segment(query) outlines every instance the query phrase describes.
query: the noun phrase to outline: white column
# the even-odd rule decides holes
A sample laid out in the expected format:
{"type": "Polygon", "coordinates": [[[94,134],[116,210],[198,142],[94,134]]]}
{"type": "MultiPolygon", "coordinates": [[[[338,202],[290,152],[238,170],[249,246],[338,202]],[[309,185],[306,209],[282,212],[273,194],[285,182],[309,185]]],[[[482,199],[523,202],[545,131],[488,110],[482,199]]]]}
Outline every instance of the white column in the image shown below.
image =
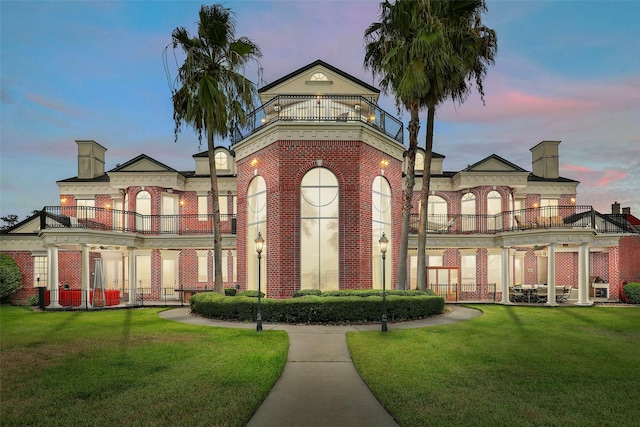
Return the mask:
{"type": "Polygon", "coordinates": [[[548,267],[547,290],[547,301],[544,305],[551,306],[558,306],[558,303],[556,301],[556,268],[555,243],[550,243],[548,247],[548,267]]]}
{"type": "Polygon", "coordinates": [[[590,263],[589,256],[589,247],[587,243],[581,243],[579,247],[578,256],[579,284],[578,282],[578,301],[577,305],[584,306],[590,306],[594,303],[589,300],[589,285],[590,287],[589,278],[590,263]]]}
{"type": "Polygon", "coordinates": [[[58,258],[58,248],[54,245],[49,245],[47,248],[47,258],[48,280],[48,287],[50,291],[50,308],[60,308],[59,299],[59,281],[58,258]]]}
{"type": "Polygon", "coordinates": [[[509,263],[509,247],[502,247],[501,260],[501,269],[502,291],[502,297],[501,304],[512,304],[509,300],[509,291],[510,279],[509,270],[510,272],[509,263]]]}
{"type": "Polygon", "coordinates": [[[86,307],[88,306],[88,302],[90,299],[90,279],[91,275],[90,268],[90,255],[89,246],[86,244],[81,244],[81,271],[82,305],[86,307]]]}
{"type": "Polygon", "coordinates": [[[136,282],[136,268],[135,251],[133,248],[129,248],[128,259],[129,266],[128,271],[129,293],[129,301],[128,305],[135,306],[135,299],[137,287],[136,282]]]}

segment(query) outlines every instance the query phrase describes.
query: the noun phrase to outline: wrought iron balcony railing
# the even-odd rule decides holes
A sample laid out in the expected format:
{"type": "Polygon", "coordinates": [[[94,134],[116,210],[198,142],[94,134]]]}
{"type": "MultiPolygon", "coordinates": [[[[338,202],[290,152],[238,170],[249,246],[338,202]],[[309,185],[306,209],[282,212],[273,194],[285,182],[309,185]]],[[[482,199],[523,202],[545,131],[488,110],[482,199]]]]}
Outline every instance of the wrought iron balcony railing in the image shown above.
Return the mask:
{"type": "MultiPolygon", "coordinates": [[[[126,233],[133,233],[145,235],[194,235],[213,234],[213,214],[144,215],[131,211],[79,206],[46,206],[40,214],[40,229],[76,228],[126,233]]],[[[220,226],[222,234],[236,234],[236,215],[220,214],[220,226]]]]}
{"type": "MultiPolygon", "coordinates": [[[[538,229],[588,228],[598,233],[640,233],[640,227],[627,222],[625,215],[603,215],[597,212],[590,206],[578,206],[572,205],[535,208],[507,211],[494,215],[476,215],[458,214],[429,215],[427,225],[427,233],[460,234],[491,234],[538,229]]],[[[102,208],[87,207],[47,206],[40,213],[40,229],[85,229],[146,235],[194,235],[213,234],[213,214],[146,215],[142,215],[135,212],[102,208]]],[[[221,233],[226,234],[236,234],[236,215],[221,215],[221,233]]],[[[419,218],[417,214],[411,216],[410,233],[417,234],[419,218]]]]}
{"type": "MultiPolygon", "coordinates": [[[[429,215],[426,228],[428,233],[461,234],[490,234],[537,229],[586,228],[592,229],[599,233],[640,233],[640,228],[628,222],[624,215],[603,215],[595,211],[592,206],[553,206],[507,211],[493,215],[453,214],[429,215]]],[[[419,214],[412,214],[410,222],[410,233],[418,233],[419,219],[419,214]]]]}
{"type": "Polygon", "coordinates": [[[403,126],[402,122],[382,109],[378,105],[363,97],[359,96],[315,95],[278,95],[249,114],[244,125],[237,125],[232,136],[232,143],[236,144],[265,126],[278,122],[334,123],[347,122],[358,122],[363,123],[383,133],[403,145],[403,126]]]}

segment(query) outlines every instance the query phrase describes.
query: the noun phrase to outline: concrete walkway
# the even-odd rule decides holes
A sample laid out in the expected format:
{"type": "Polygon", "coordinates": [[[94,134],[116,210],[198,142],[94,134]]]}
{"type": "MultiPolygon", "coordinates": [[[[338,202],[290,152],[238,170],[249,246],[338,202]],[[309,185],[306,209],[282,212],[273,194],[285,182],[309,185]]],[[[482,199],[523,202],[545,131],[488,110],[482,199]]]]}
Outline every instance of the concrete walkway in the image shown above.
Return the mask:
{"type": "MultiPolygon", "coordinates": [[[[248,424],[249,427],[288,426],[321,427],[362,426],[381,427],[398,425],[377,400],[356,371],[349,354],[345,336],[346,331],[365,331],[380,330],[380,324],[336,326],[276,324],[263,323],[263,330],[283,330],[288,333],[290,344],[287,360],[283,373],[248,424]]],[[[443,325],[474,318],[480,315],[481,311],[457,306],[447,306],[449,312],[444,315],[412,322],[389,323],[389,330],[443,325]]],[[[164,319],[200,325],[249,329],[255,329],[255,323],[225,322],[192,316],[188,307],[165,310],[159,314],[164,319]]]]}

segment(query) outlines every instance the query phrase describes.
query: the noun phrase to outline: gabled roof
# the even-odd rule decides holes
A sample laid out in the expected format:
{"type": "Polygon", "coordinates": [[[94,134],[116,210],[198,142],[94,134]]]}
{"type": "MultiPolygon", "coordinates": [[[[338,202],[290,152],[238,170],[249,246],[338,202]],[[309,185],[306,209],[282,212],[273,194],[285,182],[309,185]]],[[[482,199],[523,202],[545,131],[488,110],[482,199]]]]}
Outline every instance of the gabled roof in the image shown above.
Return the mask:
{"type": "Polygon", "coordinates": [[[351,81],[356,84],[361,86],[374,93],[380,93],[380,90],[365,82],[333,66],[319,59],[299,69],[294,71],[259,89],[258,93],[266,92],[288,80],[317,66],[321,66],[351,81]]]}
{"type": "Polygon", "coordinates": [[[526,170],[503,158],[495,154],[493,154],[473,164],[461,171],[474,172],[527,172],[526,170]]]}
{"type": "Polygon", "coordinates": [[[39,230],[40,224],[40,213],[35,213],[37,214],[32,215],[12,226],[4,230],[0,231],[0,234],[21,234],[36,235],[39,233],[34,230],[39,230]]]}
{"type": "Polygon", "coordinates": [[[109,173],[118,172],[150,172],[152,171],[157,172],[161,171],[172,172],[179,172],[174,169],[144,154],[142,154],[123,164],[116,166],[117,167],[107,172],[109,173]]]}

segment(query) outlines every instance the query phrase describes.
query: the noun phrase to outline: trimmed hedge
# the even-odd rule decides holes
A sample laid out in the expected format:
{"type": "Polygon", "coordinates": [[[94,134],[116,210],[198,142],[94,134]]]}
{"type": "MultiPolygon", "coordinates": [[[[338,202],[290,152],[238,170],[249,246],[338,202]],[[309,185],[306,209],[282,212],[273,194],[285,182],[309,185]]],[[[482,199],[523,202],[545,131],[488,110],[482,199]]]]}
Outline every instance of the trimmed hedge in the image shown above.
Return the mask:
{"type": "MultiPolygon", "coordinates": [[[[283,300],[263,299],[261,307],[262,320],[266,322],[289,323],[344,323],[377,322],[381,319],[382,296],[348,296],[344,297],[308,295],[302,297],[283,300]]],[[[192,312],[205,317],[224,320],[255,321],[257,309],[257,298],[243,296],[227,297],[214,293],[199,293],[191,297],[190,304],[192,312]]],[[[386,299],[388,321],[413,320],[444,313],[444,301],[443,297],[422,295],[418,296],[400,296],[390,295],[386,299]]]]}
{"type": "Polygon", "coordinates": [[[623,288],[623,292],[627,298],[629,303],[634,304],[640,304],[640,283],[627,283],[623,288]]]}
{"type": "MultiPolygon", "coordinates": [[[[317,289],[307,289],[294,292],[292,297],[295,298],[311,295],[326,297],[333,296],[345,297],[346,296],[357,296],[361,297],[376,296],[382,296],[382,289],[361,289],[345,290],[325,291],[321,291],[317,289]]],[[[415,290],[386,290],[386,295],[388,296],[392,295],[399,296],[433,296],[436,294],[431,290],[422,291],[413,289],[415,290]]]]}

